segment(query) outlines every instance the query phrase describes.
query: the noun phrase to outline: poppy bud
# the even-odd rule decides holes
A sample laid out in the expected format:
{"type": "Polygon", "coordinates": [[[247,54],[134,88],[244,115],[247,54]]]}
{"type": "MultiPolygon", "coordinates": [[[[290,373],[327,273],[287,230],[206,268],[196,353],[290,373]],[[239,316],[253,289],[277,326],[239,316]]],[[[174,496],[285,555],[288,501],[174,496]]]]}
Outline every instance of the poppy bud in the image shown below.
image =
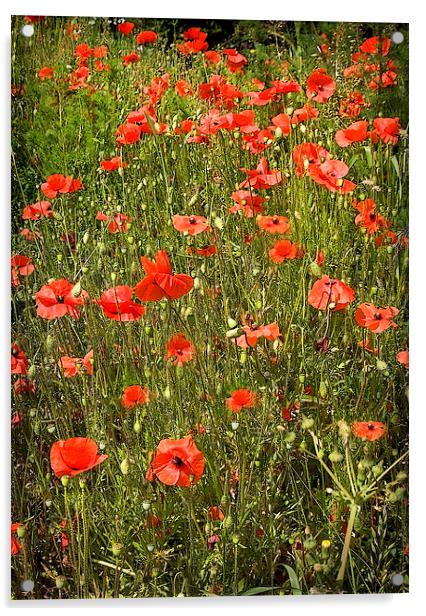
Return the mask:
{"type": "MultiPolygon", "coordinates": [[[[299,124],[299,128],[303,135],[306,131],[306,126],[303,124],[299,124]]],[[[308,162],[306,158],[305,160],[308,164],[306,167],[307,168],[309,166],[309,160],[308,162]]]]}
{"type": "Polygon", "coordinates": [[[170,387],[167,385],[163,392],[163,396],[166,400],[170,400],[171,398],[171,396],[170,387]]]}
{"type": "Polygon", "coordinates": [[[26,527],[23,525],[19,525],[17,529],[17,534],[18,538],[22,539],[23,538],[26,536],[26,527]]]}
{"type": "Polygon", "coordinates": [[[127,457],[121,462],[120,467],[120,469],[123,475],[127,475],[129,471],[129,463],[127,457]]]}
{"type": "Polygon", "coordinates": [[[127,236],[127,240],[128,244],[133,245],[134,243],[134,237],[132,236],[127,236]]]}
{"type": "Polygon", "coordinates": [[[28,369],[27,375],[30,380],[33,379],[36,373],[36,366],[33,364],[31,364],[28,369]]]}
{"type": "Polygon", "coordinates": [[[133,429],[136,434],[139,434],[141,430],[141,425],[139,421],[135,421],[134,426],[133,424],[133,429]]]}
{"type": "Polygon", "coordinates": [[[117,276],[116,272],[111,272],[110,277],[111,280],[113,284],[115,283],[117,276]]]}
{"type": "Polygon", "coordinates": [[[63,259],[63,258],[62,254],[57,254],[57,259],[58,263],[61,263],[63,259]]]}
{"type": "Polygon", "coordinates": [[[327,397],[328,391],[327,384],[323,381],[320,382],[319,390],[319,394],[322,399],[323,397],[323,399],[327,397]]]}
{"type": "Polygon", "coordinates": [[[87,273],[89,270],[90,269],[86,266],[83,266],[81,269],[82,273],[87,273]]]}
{"type": "Polygon", "coordinates": [[[299,381],[302,385],[305,381],[306,376],[304,374],[300,374],[299,377],[299,381]]]}
{"type": "Polygon", "coordinates": [[[282,137],[283,133],[282,128],[278,126],[275,130],[275,139],[280,139],[282,137]]]}
{"type": "Polygon", "coordinates": [[[293,431],[289,432],[288,431],[284,438],[285,442],[289,444],[293,443],[295,441],[296,437],[296,433],[293,431]]]}
{"type": "Polygon", "coordinates": [[[65,475],[61,477],[61,482],[64,487],[67,487],[69,483],[69,476],[65,475]]]}
{"type": "Polygon", "coordinates": [[[304,417],[301,424],[301,428],[304,430],[309,430],[313,427],[314,423],[314,421],[312,418],[304,417]]]}
{"type": "Polygon", "coordinates": [[[47,431],[51,434],[53,434],[54,433],[56,428],[55,425],[50,425],[47,427],[47,431]]]}
{"type": "Polygon", "coordinates": [[[246,363],[247,359],[247,355],[246,351],[242,351],[240,355],[239,361],[240,359],[240,364],[243,365],[246,363]]]}
{"type": "Polygon", "coordinates": [[[388,365],[383,361],[378,359],[376,362],[376,368],[381,372],[383,372],[387,370],[388,369],[388,365]]]}
{"type": "Polygon", "coordinates": [[[66,583],[66,578],[63,576],[57,576],[55,579],[55,584],[57,589],[63,589],[66,583]]]}
{"type": "Polygon", "coordinates": [[[231,421],[231,426],[234,431],[236,431],[237,430],[239,426],[239,422],[235,421],[233,421],[232,423],[231,421]]]}
{"type": "Polygon", "coordinates": [[[120,543],[113,543],[111,549],[114,556],[117,557],[121,554],[123,547],[124,546],[120,543]]]}
{"type": "MultiPolygon", "coordinates": [[[[229,317],[227,320],[228,326],[230,329],[231,330],[232,330],[237,327],[237,322],[233,319],[229,317]]],[[[226,336],[229,337],[228,335],[226,336]]],[[[228,332],[226,333],[228,334],[228,332]]]]}
{"type": "Polygon", "coordinates": [[[230,529],[233,527],[233,521],[231,517],[232,516],[226,516],[224,522],[224,527],[229,530],[230,529]]]}
{"type": "Polygon", "coordinates": [[[337,463],[341,462],[343,458],[342,454],[340,454],[340,452],[336,450],[335,450],[329,454],[329,460],[333,463],[337,463]]]}
{"type": "Polygon", "coordinates": [[[322,272],[320,266],[314,261],[315,262],[311,262],[309,266],[310,273],[314,276],[320,278],[322,274],[322,272]]]}
{"type": "Polygon", "coordinates": [[[238,545],[238,544],[240,541],[240,536],[238,534],[234,534],[233,536],[232,534],[232,540],[234,544],[234,545],[238,545]]]}
{"type": "Polygon", "coordinates": [[[396,477],[396,481],[401,482],[406,480],[408,476],[406,472],[402,471],[398,473],[396,477]]]}
{"type": "Polygon", "coordinates": [[[223,219],[219,217],[215,217],[213,221],[214,226],[218,229],[220,230],[223,229],[224,223],[223,224],[223,219]]]}
{"type": "Polygon", "coordinates": [[[80,295],[82,290],[80,281],[79,283],[78,281],[74,286],[71,291],[73,297],[79,297],[80,295]]]}
{"type": "Polygon", "coordinates": [[[147,499],[146,499],[142,502],[142,506],[145,511],[149,511],[149,510],[151,507],[151,501],[147,499]]]}

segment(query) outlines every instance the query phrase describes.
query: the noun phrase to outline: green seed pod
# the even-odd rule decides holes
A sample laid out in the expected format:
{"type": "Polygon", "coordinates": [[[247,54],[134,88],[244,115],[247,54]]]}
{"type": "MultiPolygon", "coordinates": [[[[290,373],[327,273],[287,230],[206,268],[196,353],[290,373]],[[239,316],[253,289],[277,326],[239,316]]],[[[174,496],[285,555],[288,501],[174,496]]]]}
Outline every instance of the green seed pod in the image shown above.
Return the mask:
{"type": "Polygon", "coordinates": [[[293,443],[295,441],[296,437],[296,433],[292,431],[288,432],[287,432],[284,438],[285,442],[289,444],[293,443]]]}
{"type": "Polygon", "coordinates": [[[387,370],[388,369],[388,365],[383,361],[378,359],[376,362],[376,367],[378,371],[382,372],[387,370]]]}
{"type": "Polygon", "coordinates": [[[54,425],[49,425],[47,428],[48,433],[53,434],[55,432],[56,428],[56,426],[54,425]]]}
{"type": "Polygon", "coordinates": [[[55,579],[55,584],[57,589],[61,589],[65,587],[66,583],[66,578],[63,576],[57,576],[55,579]]]}
{"type": "Polygon", "coordinates": [[[233,527],[233,521],[231,516],[226,516],[223,522],[224,527],[229,530],[230,529],[233,527]]]}
{"type": "Polygon", "coordinates": [[[70,477],[66,475],[65,475],[61,477],[61,482],[63,486],[63,487],[67,487],[69,483],[70,477]]]}
{"type": "Polygon", "coordinates": [[[283,135],[283,131],[282,131],[281,127],[277,126],[275,130],[275,139],[277,140],[281,139],[283,135]]]}
{"type": "Polygon", "coordinates": [[[232,537],[232,543],[233,541],[234,545],[238,545],[238,544],[240,541],[240,536],[237,534],[233,534],[232,537]]]}
{"type": "Polygon", "coordinates": [[[306,377],[306,375],[304,374],[300,374],[298,378],[300,383],[303,384],[304,384],[306,377]]]}
{"type": "Polygon", "coordinates": [[[145,511],[149,511],[149,510],[151,507],[151,501],[147,499],[146,499],[142,502],[142,506],[145,511]]]}
{"type": "Polygon", "coordinates": [[[229,317],[227,320],[228,327],[231,329],[229,330],[231,330],[237,327],[237,321],[236,321],[232,318],[229,317]]]}
{"type": "Polygon", "coordinates": [[[61,254],[57,254],[56,259],[57,257],[57,262],[60,263],[63,261],[63,255],[61,254]]]}

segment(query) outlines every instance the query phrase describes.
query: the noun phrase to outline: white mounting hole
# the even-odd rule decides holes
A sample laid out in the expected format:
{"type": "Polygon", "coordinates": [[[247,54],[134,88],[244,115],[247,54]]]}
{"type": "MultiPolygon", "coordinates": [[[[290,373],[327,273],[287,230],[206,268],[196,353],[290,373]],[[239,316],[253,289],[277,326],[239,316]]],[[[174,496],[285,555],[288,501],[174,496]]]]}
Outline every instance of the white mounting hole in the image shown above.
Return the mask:
{"type": "Polygon", "coordinates": [[[404,40],[404,35],[400,32],[398,31],[393,33],[392,32],[391,39],[393,43],[398,45],[402,43],[404,40]]]}

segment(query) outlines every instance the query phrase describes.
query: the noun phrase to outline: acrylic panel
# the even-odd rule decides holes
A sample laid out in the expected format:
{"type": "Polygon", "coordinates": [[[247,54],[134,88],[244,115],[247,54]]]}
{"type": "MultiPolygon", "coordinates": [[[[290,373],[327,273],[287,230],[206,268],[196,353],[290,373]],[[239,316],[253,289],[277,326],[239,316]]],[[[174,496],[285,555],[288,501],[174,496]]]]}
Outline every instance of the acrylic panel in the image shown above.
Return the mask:
{"type": "Polygon", "coordinates": [[[408,590],[408,24],[16,16],[12,18],[11,378],[12,382],[11,592],[14,599],[47,599],[395,593],[408,590]]]}

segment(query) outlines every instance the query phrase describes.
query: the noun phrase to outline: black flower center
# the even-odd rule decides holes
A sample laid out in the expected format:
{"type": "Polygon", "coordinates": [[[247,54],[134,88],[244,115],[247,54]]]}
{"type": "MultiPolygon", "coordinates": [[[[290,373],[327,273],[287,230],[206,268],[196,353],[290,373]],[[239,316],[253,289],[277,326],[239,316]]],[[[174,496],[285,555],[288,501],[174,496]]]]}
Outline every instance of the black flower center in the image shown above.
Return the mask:
{"type": "Polygon", "coordinates": [[[64,303],[64,297],[62,296],[58,296],[57,299],[57,303],[62,304],[64,303]]]}
{"type": "Polygon", "coordinates": [[[177,456],[173,456],[172,461],[172,463],[179,467],[183,466],[184,463],[181,458],[177,456]]]}

